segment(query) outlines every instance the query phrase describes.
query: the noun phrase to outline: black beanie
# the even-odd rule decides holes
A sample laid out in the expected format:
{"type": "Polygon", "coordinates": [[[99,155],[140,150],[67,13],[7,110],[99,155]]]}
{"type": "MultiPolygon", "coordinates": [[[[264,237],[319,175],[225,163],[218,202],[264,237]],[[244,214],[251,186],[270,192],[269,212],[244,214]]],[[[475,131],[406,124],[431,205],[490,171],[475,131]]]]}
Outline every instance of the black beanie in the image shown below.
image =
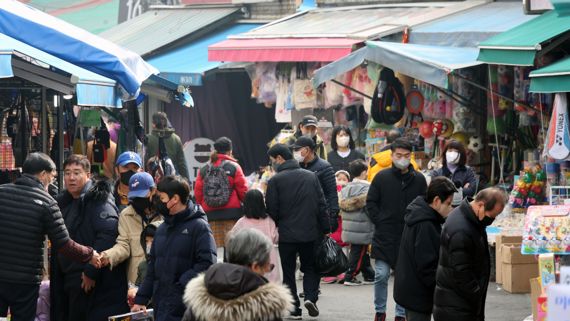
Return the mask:
{"type": "Polygon", "coordinates": [[[229,138],[225,137],[219,137],[214,144],[214,149],[219,153],[226,153],[232,150],[232,142],[229,138]]]}

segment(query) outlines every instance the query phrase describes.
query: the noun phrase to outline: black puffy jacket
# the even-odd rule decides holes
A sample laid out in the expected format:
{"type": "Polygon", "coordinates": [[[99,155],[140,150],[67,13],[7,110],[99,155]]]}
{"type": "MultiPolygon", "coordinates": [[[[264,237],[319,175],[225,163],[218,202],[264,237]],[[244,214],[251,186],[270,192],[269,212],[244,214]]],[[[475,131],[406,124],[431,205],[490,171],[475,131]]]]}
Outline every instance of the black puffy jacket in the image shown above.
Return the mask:
{"type": "MultiPolygon", "coordinates": [[[[81,277],[82,273],[96,282],[96,287],[88,294],[87,313],[87,320],[107,320],[107,316],[122,314],[130,311],[124,299],[126,297],[128,288],[126,268],[125,264],[118,265],[111,270],[109,267],[97,269],[90,264],[73,262],[59,253],[52,256],[51,278],[52,320],[66,320],[67,302],[58,300],[64,296],[64,287],[79,289],[81,285],[81,277]]],[[[65,190],[56,198],[63,213],[65,223],[72,238],[82,244],[90,246],[100,253],[112,247],[118,235],[118,211],[112,195],[112,184],[104,179],[94,182],[88,181],[80,198],[76,200],[65,190]]]]}
{"type": "Polygon", "coordinates": [[[314,173],[300,168],[297,160],[288,160],[278,167],[278,173],[269,180],[266,195],[267,211],[278,227],[280,242],[294,243],[311,242],[330,232],[330,224],[327,212],[326,203],[318,178],[314,173]]]}
{"type": "Polygon", "coordinates": [[[406,309],[427,314],[432,312],[436,272],[438,264],[441,231],[444,220],[440,214],[428,205],[424,197],[417,197],[408,207],[400,246],[398,260],[395,271],[394,296],[395,301],[406,309]]]}
{"type": "Polygon", "coordinates": [[[395,268],[398,256],[400,241],[404,227],[404,217],[406,213],[406,208],[416,197],[425,195],[427,187],[425,177],[420,173],[415,171],[411,164],[409,170],[405,175],[400,170],[394,167],[382,170],[375,176],[368,191],[366,207],[371,220],[375,226],[375,230],[372,245],[372,257],[383,261],[389,264],[391,268],[395,268]]]}
{"type": "Polygon", "coordinates": [[[279,284],[269,282],[246,267],[226,263],[222,263],[211,266],[207,272],[189,282],[185,289],[184,301],[188,308],[182,321],[246,321],[281,321],[293,308],[293,299],[288,289],[279,284]]]}
{"type": "Polygon", "coordinates": [[[147,305],[152,297],[156,321],[181,321],[186,309],[182,300],[184,289],[188,282],[206,270],[217,261],[215,242],[205,214],[201,208],[190,201],[187,209],[175,215],[169,215],[156,231],[148,259],[147,274],[137,293],[135,300],[135,304],[147,305]]]}
{"type": "Polygon", "coordinates": [[[440,255],[436,277],[436,288],[434,298],[434,306],[433,313],[435,321],[450,321],[454,320],[471,321],[483,321],[486,297],[490,273],[490,255],[488,249],[487,235],[485,229],[474,212],[467,198],[448,217],[443,227],[441,238],[440,255]]]}
{"type": "Polygon", "coordinates": [[[338,194],[336,184],[335,172],[331,164],[327,161],[315,155],[315,159],[308,163],[300,163],[301,167],[315,173],[318,178],[326,199],[329,216],[330,217],[331,231],[334,232],[338,227],[338,214],[340,210],[338,202],[338,194]]]}
{"type": "Polygon", "coordinates": [[[32,175],[25,174],[13,184],[0,185],[0,237],[0,281],[9,283],[26,284],[39,284],[42,279],[43,257],[45,237],[46,233],[55,249],[63,247],[70,239],[60,211],[56,202],[45,190],[41,182],[32,175]]]}
{"type": "Polygon", "coordinates": [[[458,167],[453,174],[447,167],[442,167],[436,170],[432,171],[429,175],[433,177],[443,176],[449,178],[458,187],[464,187],[467,183],[469,186],[463,189],[463,197],[470,197],[474,196],[477,192],[478,186],[478,182],[474,172],[472,168],[464,165],[458,167]]]}

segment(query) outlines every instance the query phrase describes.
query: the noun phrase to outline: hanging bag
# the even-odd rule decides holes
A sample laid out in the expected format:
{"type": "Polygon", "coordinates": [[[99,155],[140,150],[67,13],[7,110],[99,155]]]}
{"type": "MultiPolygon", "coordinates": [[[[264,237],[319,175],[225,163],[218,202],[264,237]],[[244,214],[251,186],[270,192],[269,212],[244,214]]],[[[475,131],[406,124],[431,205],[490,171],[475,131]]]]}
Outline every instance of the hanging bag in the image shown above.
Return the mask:
{"type": "Polygon", "coordinates": [[[298,110],[303,109],[315,108],[317,104],[317,96],[316,91],[313,87],[311,82],[307,75],[307,67],[305,63],[299,63],[296,68],[297,76],[293,83],[294,101],[295,108],[298,110]]]}
{"type": "Polygon", "coordinates": [[[406,100],[401,82],[396,78],[393,71],[388,68],[383,68],[380,74],[380,78],[373,95],[371,111],[374,121],[390,125],[394,124],[402,119],[406,105],[406,100]]]}

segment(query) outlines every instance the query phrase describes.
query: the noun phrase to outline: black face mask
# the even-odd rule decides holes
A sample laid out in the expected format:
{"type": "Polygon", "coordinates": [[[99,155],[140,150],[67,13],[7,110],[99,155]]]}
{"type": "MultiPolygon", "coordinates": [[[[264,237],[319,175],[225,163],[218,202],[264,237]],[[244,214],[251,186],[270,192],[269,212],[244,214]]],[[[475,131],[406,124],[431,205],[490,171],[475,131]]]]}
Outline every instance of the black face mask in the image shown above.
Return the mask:
{"type": "Polygon", "coordinates": [[[495,219],[485,215],[483,219],[481,220],[481,224],[486,227],[491,225],[494,221],[495,219]]]}
{"type": "Polygon", "coordinates": [[[170,214],[170,212],[167,206],[167,202],[162,202],[158,196],[155,196],[153,199],[153,203],[154,207],[159,214],[165,217],[168,217],[170,214]]]}
{"type": "Polygon", "coordinates": [[[150,209],[152,204],[149,198],[134,198],[131,200],[131,204],[137,213],[141,215],[146,215],[145,211],[146,209],[150,209]]]}
{"type": "Polygon", "coordinates": [[[120,182],[124,185],[129,185],[130,178],[135,174],[135,172],[130,170],[126,172],[120,174],[120,182]]]}

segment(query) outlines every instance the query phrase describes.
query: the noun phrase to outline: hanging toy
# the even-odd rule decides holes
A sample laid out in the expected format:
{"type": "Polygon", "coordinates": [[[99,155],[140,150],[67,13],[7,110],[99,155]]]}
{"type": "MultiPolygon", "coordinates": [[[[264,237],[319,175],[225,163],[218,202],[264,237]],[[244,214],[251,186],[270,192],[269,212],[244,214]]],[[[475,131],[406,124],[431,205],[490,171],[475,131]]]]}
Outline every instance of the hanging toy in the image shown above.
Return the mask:
{"type": "Polygon", "coordinates": [[[433,134],[437,137],[441,135],[442,134],[444,125],[442,120],[435,120],[433,123],[433,134]]]}
{"type": "Polygon", "coordinates": [[[433,122],[429,121],[423,121],[419,127],[419,131],[421,136],[425,139],[432,137],[434,133],[434,126],[433,122]]]}
{"type": "Polygon", "coordinates": [[[455,140],[463,144],[464,145],[468,145],[469,143],[469,136],[464,132],[457,132],[450,136],[451,140],[455,140]]]}
{"type": "Polygon", "coordinates": [[[442,137],[446,138],[450,138],[454,131],[454,125],[452,121],[448,119],[444,119],[443,122],[443,127],[441,135],[442,137]]]}
{"type": "Polygon", "coordinates": [[[483,148],[482,138],[479,136],[476,135],[469,138],[469,143],[467,147],[470,150],[475,153],[479,153],[483,148]]]}

